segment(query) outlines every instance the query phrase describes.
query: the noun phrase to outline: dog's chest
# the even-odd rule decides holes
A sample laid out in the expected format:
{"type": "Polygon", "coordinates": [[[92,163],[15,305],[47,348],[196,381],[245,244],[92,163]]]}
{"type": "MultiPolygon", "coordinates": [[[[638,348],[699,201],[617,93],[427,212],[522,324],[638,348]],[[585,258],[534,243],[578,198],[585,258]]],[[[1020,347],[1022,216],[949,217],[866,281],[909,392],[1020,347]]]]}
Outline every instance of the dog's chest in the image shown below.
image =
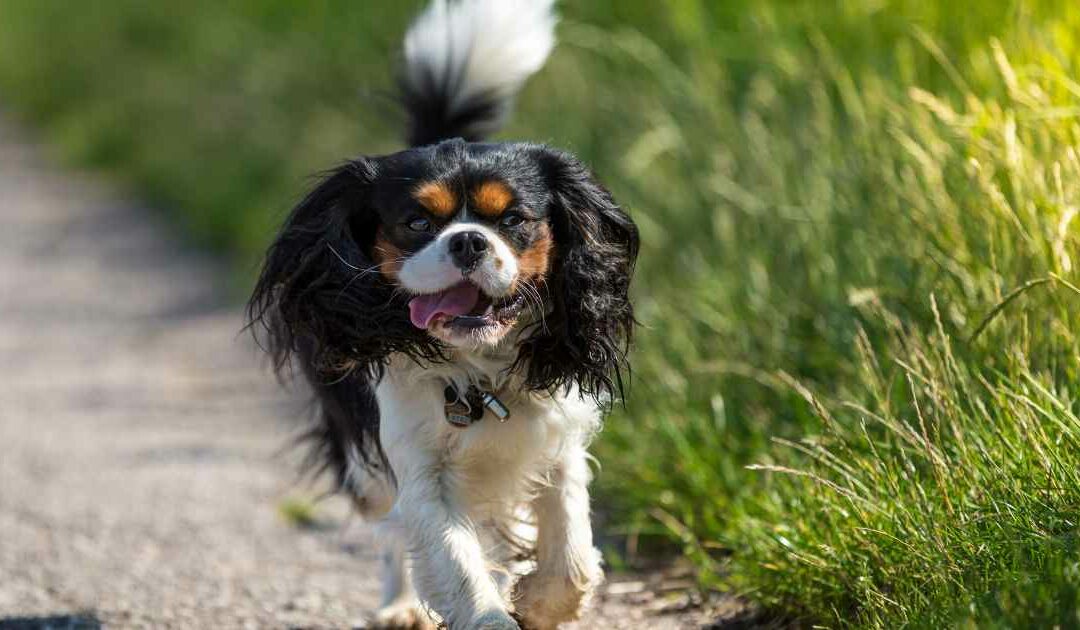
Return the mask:
{"type": "Polygon", "coordinates": [[[448,478],[455,488],[455,493],[472,518],[479,522],[506,517],[506,511],[528,500],[539,487],[550,483],[551,473],[562,449],[571,441],[581,440],[584,434],[573,427],[588,422],[587,418],[568,415],[552,397],[526,394],[517,397],[503,396],[511,415],[503,422],[490,413],[466,428],[456,427],[445,421],[441,422],[440,435],[448,478]]]}
{"type": "Polygon", "coordinates": [[[451,463],[473,470],[527,466],[536,460],[552,456],[563,436],[563,423],[554,409],[554,401],[548,396],[537,397],[519,392],[499,392],[499,399],[509,413],[505,420],[486,410],[481,418],[464,427],[455,425],[444,418],[442,422],[437,422],[439,438],[451,463]]]}
{"type": "Polygon", "coordinates": [[[470,488],[499,492],[531,480],[542,480],[553,461],[568,442],[586,443],[599,425],[597,406],[572,392],[558,395],[530,392],[514,379],[504,379],[491,390],[510,413],[504,420],[489,410],[466,426],[456,425],[448,416],[446,388],[452,385],[462,392],[472,383],[490,383],[497,372],[473,363],[458,363],[425,368],[409,363],[393,363],[377,391],[385,449],[394,449],[396,441],[401,440],[419,446],[437,458],[444,470],[470,488]]]}

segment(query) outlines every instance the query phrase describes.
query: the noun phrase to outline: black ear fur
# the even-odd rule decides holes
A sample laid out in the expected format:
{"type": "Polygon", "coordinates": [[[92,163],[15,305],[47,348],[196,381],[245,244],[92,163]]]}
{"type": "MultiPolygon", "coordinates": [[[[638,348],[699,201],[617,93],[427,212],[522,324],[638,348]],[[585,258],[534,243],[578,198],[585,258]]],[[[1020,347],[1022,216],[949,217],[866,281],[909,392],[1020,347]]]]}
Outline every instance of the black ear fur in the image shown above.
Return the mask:
{"type": "Polygon", "coordinates": [[[427,335],[410,325],[404,300],[382,276],[369,253],[379,218],[368,202],[378,163],[365,157],[348,162],[330,173],[293,209],[267,254],[257,283],[247,307],[248,325],[272,357],[276,372],[286,371],[294,357],[313,388],[319,403],[317,421],[305,436],[314,447],[307,463],[318,468],[321,462],[333,470],[342,486],[349,484],[353,464],[389,471],[378,440],[379,412],[374,397],[374,383],[392,352],[401,352],[417,358],[433,359],[440,356],[439,348],[427,335]]]}
{"type": "Polygon", "coordinates": [[[534,389],[554,389],[576,384],[583,394],[594,397],[601,403],[623,394],[624,379],[629,369],[626,357],[635,321],[628,292],[639,247],[638,231],[634,223],[584,165],[570,154],[545,148],[541,157],[553,194],[552,221],[556,244],[556,256],[547,283],[554,310],[521,346],[517,365],[526,370],[527,383],[534,389]]]}
{"type": "Polygon", "coordinates": [[[260,277],[248,305],[248,320],[274,359],[275,370],[282,370],[296,353],[316,375],[331,381],[359,369],[369,373],[380,371],[391,352],[402,352],[414,357],[431,359],[439,357],[438,345],[409,323],[405,301],[379,273],[369,251],[379,221],[367,201],[377,170],[376,161],[360,157],[330,172],[292,211],[267,254],[260,277]]]}

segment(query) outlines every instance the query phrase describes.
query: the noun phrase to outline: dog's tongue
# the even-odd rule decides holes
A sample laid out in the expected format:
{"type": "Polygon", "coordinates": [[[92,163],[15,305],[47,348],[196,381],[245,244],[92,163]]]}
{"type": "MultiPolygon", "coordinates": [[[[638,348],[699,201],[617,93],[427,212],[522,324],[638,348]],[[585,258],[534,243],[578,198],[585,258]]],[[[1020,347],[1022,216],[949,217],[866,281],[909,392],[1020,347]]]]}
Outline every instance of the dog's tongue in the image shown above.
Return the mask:
{"type": "Polygon", "coordinates": [[[476,286],[468,282],[463,282],[437,293],[422,295],[412,298],[409,303],[410,317],[412,324],[418,328],[426,329],[438,315],[458,316],[465,315],[473,309],[479,300],[479,292],[476,286]]]}

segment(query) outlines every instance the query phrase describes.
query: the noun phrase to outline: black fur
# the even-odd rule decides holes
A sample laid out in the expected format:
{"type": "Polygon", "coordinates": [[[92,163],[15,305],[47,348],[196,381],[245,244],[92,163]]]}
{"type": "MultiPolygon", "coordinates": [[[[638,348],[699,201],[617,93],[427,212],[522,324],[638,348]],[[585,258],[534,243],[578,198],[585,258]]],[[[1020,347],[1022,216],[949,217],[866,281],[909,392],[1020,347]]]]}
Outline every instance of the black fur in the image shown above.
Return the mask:
{"type": "Polygon", "coordinates": [[[600,404],[614,395],[623,396],[624,376],[630,372],[626,357],[635,321],[629,294],[629,287],[639,249],[639,233],[632,220],[615,202],[610,194],[575,157],[567,153],[545,148],[540,155],[553,195],[551,222],[554,228],[557,252],[548,283],[554,311],[546,319],[546,329],[537,331],[521,345],[516,366],[525,370],[529,386],[537,390],[551,389],[576,384],[584,394],[595,397],[600,404]]]}
{"type": "Polygon", "coordinates": [[[350,464],[366,466],[369,470],[391,472],[378,440],[379,413],[371,378],[361,371],[354,371],[328,382],[327,375],[318,373],[306,362],[305,375],[315,391],[317,406],[317,420],[301,438],[312,446],[304,462],[304,468],[318,475],[328,471],[334,475],[339,487],[349,487],[350,464]]]}
{"type": "Polygon", "coordinates": [[[369,251],[379,219],[369,200],[378,172],[376,160],[362,157],[343,165],[324,178],[289,215],[268,252],[248,308],[249,320],[265,330],[276,370],[284,367],[294,353],[303,352],[318,374],[342,375],[357,370],[377,375],[391,353],[400,352],[416,358],[433,359],[442,357],[439,344],[411,325],[407,316],[407,299],[379,273],[369,251]]]}
{"type": "Polygon", "coordinates": [[[346,478],[349,451],[355,452],[363,465],[385,468],[385,460],[378,442],[379,417],[370,382],[379,376],[390,353],[399,352],[421,359],[440,358],[441,346],[410,324],[405,300],[376,270],[367,252],[378,217],[366,202],[376,171],[373,161],[362,158],[347,163],[326,176],[291,212],[266,255],[264,265],[247,308],[249,325],[270,355],[279,374],[295,359],[312,385],[320,402],[316,426],[307,434],[315,446],[310,465],[323,455],[341,482],[346,478]]]}
{"type": "Polygon", "coordinates": [[[511,102],[483,94],[462,105],[451,108],[451,101],[455,88],[450,77],[436,75],[429,70],[424,73],[423,86],[413,86],[407,81],[399,79],[399,98],[408,116],[408,125],[406,139],[409,145],[414,147],[432,144],[444,139],[459,137],[471,142],[480,140],[496,130],[509,113],[511,102]]]}

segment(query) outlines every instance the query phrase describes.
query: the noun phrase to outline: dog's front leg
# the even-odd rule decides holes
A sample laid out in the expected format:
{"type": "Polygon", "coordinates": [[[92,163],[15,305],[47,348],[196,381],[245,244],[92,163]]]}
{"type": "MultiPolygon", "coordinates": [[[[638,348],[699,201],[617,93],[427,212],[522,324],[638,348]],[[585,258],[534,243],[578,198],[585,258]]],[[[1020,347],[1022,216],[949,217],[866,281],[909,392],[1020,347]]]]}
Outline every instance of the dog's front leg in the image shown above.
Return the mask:
{"type": "Polygon", "coordinates": [[[516,584],[514,600],[519,616],[528,630],[552,630],[563,622],[578,618],[589,597],[603,579],[600,553],[593,547],[587,486],[590,480],[586,451],[583,447],[566,448],[552,473],[550,483],[541,489],[533,502],[537,525],[537,565],[535,571],[524,577],[516,584]]]}
{"type": "Polygon", "coordinates": [[[455,506],[442,473],[433,462],[401,480],[398,510],[405,528],[412,562],[413,580],[420,597],[440,615],[451,630],[478,629],[500,630],[517,629],[517,625],[509,615],[495,583],[490,575],[480,542],[466,515],[455,506]]]}
{"type": "Polygon", "coordinates": [[[413,582],[420,598],[437,613],[451,630],[517,630],[520,626],[513,620],[489,571],[482,547],[469,517],[457,498],[455,471],[446,456],[445,445],[438,437],[446,422],[441,390],[428,391],[414,385],[397,385],[391,376],[381,384],[377,392],[382,416],[380,438],[398,482],[398,494],[391,514],[403,527],[411,560],[413,582]]]}

